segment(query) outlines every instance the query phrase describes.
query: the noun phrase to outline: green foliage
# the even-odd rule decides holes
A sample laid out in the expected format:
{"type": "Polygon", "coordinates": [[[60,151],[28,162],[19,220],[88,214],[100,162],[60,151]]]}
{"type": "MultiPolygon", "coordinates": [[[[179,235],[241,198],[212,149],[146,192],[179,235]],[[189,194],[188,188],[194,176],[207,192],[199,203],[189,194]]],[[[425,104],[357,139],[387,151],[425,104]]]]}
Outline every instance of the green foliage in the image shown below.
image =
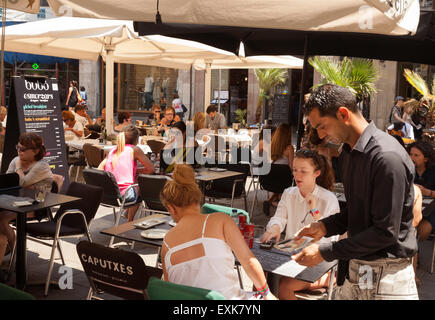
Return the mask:
{"type": "Polygon", "coordinates": [[[272,88],[280,84],[286,83],[287,75],[287,70],[285,69],[273,68],[267,69],[259,69],[255,69],[255,73],[259,83],[260,92],[259,97],[261,101],[265,98],[270,98],[270,92],[272,88]]]}
{"type": "Polygon", "coordinates": [[[236,112],[236,121],[241,124],[242,127],[246,127],[247,121],[247,109],[237,109],[236,112]]]}
{"type": "Polygon", "coordinates": [[[378,70],[373,64],[372,60],[359,58],[350,59],[346,57],[340,62],[336,62],[328,58],[321,58],[317,57],[309,58],[308,62],[323,76],[320,84],[313,87],[315,88],[326,83],[333,83],[341,86],[347,88],[356,95],[359,100],[369,97],[373,93],[377,92],[375,85],[375,83],[378,78],[378,70]]]}

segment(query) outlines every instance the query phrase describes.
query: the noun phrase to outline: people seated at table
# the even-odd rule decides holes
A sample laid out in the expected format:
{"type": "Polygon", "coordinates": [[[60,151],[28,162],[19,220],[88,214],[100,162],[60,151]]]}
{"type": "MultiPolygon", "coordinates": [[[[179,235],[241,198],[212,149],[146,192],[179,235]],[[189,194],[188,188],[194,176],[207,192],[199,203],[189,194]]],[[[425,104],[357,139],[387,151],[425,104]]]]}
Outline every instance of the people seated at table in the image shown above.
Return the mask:
{"type": "MultiPolygon", "coordinates": [[[[292,168],[294,156],[294,149],[292,143],[292,132],[291,126],[287,124],[281,123],[276,130],[271,141],[271,156],[272,164],[284,164],[289,165],[290,169],[292,168]]],[[[273,193],[271,197],[263,203],[263,212],[268,215],[270,206],[277,207],[278,201],[280,200],[281,194],[277,194],[273,193]]]]}
{"type": "MultiPolygon", "coordinates": [[[[435,199],[435,153],[433,147],[430,143],[423,141],[418,141],[411,144],[409,148],[411,160],[415,163],[416,176],[415,174],[414,184],[419,187],[423,196],[435,199]]],[[[428,215],[424,217],[418,226],[418,233],[419,241],[423,241],[427,239],[435,227],[435,210],[428,215]]]]}
{"type": "MultiPolygon", "coordinates": [[[[135,180],[137,168],[137,160],[143,165],[143,169],[140,170],[140,173],[149,174],[154,172],[154,168],[153,164],[149,159],[137,145],[139,138],[139,130],[134,126],[130,124],[123,127],[123,131],[117,135],[117,146],[111,150],[105,159],[100,164],[98,168],[99,169],[111,172],[115,177],[119,187],[121,195],[124,195],[128,187],[135,183],[135,180]]],[[[136,187],[129,189],[126,199],[126,203],[136,201],[138,196],[138,191],[136,187]]],[[[139,203],[138,205],[128,208],[127,213],[128,217],[128,221],[133,221],[136,212],[139,206],[139,203]]]]}
{"type": "Polygon", "coordinates": [[[82,125],[79,121],[77,121],[72,111],[67,111],[65,109],[62,113],[64,131],[65,139],[66,141],[79,140],[84,138],[84,129],[82,125]]]}
{"type": "Polygon", "coordinates": [[[124,112],[120,111],[122,112],[118,112],[117,119],[118,117],[118,125],[114,127],[114,131],[117,132],[122,132],[124,127],[130,125],[131,123],[131,113],[129,112],[124,112]]]}
{"type": "Polygon", "coordinates": [[[237,226],[231,217],[223,213],[201,214],[200,205],[202,194],[195,180],[194,170],[188,165],[179,164],[175,166],[172,180],[168,181],[161,192],[161,199],[176,224],[164,237],[161,253],[161,257],[164,280],[178,284],[208,289],[220,292],[227,299],[246,299],[259,297],[255,293],[243,291],[240,287],[235,270],[235,260],[233,252],[256,288],[263,291],[264,299],[276,299],[268,288],[265,276],[260,263],[250,250],[237,226]]]}
{"type": "MultiPolygon", "coordinates": [[[[9,165],[6,173],[17,173],[19,176],[19,185],[23,188],[33,189],[39,187],[43,188],[47,191],[51,190],[53,180],[53,176],[48,162],[43,160],[46,153],[46,149],[40,136],[34,133],[29,132],[21,134],[18,140],[17,148],[18,156],[13,159],[9,165]]],[[[6,236],[10,250],[15,245],[15,232],[9,224],[12,220],[16,219],[16,213],[3,210],[0,214],[0,234],[6,236]]],[[[27,213],[27,217],[30,218],[36,217],[39,221],[46,216],[46,210],[40,210],[27,213]]],[[[0,252],[0,264],[4,256],[4,252],[0,252]]]]}
{"type": "Polygon", "coordinates": [[[164,135],[165,132],[175,124],[175,123],[180,121],[180,119],[175,113],[175,111],[173,107],[169,106],[165,108],[164,112],[164,116],[161,120],[160,124],[157,129],[154,133],[154,135],[164,135]]]}
{"type": "Polygon", "coordinates": [[[86,111],[87,106],[84,104],[77,104],[74,110],[74,115],[76,120],[81,123],[84,128],[88,126],[93,124],[92,120],[86,111]]]}
{"type": "Polygon", "coordinates": [[[153,114],[149,119],[149,124],[153,126],[157,126],[160,125],[161,121],[161,109],[160,105],[156,104],[155,103],[152,107],[152,110],[153,114]]]}
{"type": "Polygon", "coordinates": [[[225,116],[217,111],[218,109],[216,105],[209,105],[206,110],[206,114],[207,112],[205,127],[214,130],[223,129],[227,128],[227,126],[225,116]]]}
{"type": "Polygon", "coordinates": [[[168,131],[170,139],[161,152],[160,157],[160,168],[161,172],[170,173],[174,170],[174,166],[179,163],[186,163],[190,161],[192,166],[198,166],[196,162],[195,155],[195,149],[198,145],[196,141],[191,136],[188,142],[186,136],[186,124],[181,121],[175,123],[169,131],[168,131]]]}
{"type": "MultiPolygon", "coordinates": [[[[260,241],[265,242],[272,240],[278,243],[282,232],[286,229],[285,239],[291,238],[302,228],[320,219],[334,214],[340,211],[338,200],[334,193],[330,191],[333,188],[334,180],[332,169],[324,156],[320,155],[317,151],[303,149],[296,152],[293,165],[293,175],[295,180],[296,186],[285,189],[275,214],[270,220],[266,227],[266,231],[260,241]]],[[[302,290],[323,288],[328,286],[330,274],[327,273],[314,283],[310,283],[287,277],[282,277],[280,281],[279,295],[279,299],[296,299],[295,292],[302,290]]],[[[332,237],[327,239],[324,238],[319,241],[331,241],[332,237]]]]}

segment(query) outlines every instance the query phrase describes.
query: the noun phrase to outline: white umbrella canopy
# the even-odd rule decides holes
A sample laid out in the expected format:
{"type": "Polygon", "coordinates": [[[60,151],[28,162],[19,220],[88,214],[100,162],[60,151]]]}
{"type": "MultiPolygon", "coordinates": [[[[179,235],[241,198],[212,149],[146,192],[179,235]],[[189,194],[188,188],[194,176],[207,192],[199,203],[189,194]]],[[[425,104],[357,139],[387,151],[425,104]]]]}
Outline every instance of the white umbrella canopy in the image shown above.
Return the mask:
{"type": "MultiPolygon", "coordinates": [[[[161,36],[155,36],[139,37],[133,30],[132,21],[112,20],[66,17],[43,20],[10,26],[5,28],[5,50],[26,53],[57,56],[70,58],[96,60],[101,55],[106,62],[106,99],[107,121],[112,122],[113,116],[113,102],[114,62],[142,64],[183,69],[189,69],[192,64],[202,59],[210,60],[232,58],[236,55],[229,52],[191,41],[161,36]]],[[[108,127],[109,134],[113,128],[108,127]]]]}
{"type": "MultiPolygon", "coordinates": [[[[332,1],[318,0],[272,0],[268,1],[248,0],[189,0],[159,1],[158,10],[164,23],[176,23],[212,25],[314,31],[358,32],[384,34],[402,34],[415,33],[419,19],[419,0],[398,0],[394,1],[376,0],[336,0],[332,1]]],[[[126,1],[112,0],[47,0],[56,15],[69,14],[75,16],[109,19],[125,19],[137,21],[156,21],[157,6],[158,0],[130,0],[126,1]]]]}
{"type": "MultiPolygon", "coordinates": [[[[234,56],[234,58],[225,60],[219,59],[213,60],[211,65],[211,69],[239,69],[272,68],[303,69],[303,59],[297,58],[296,57],[287,55],[288,56],[252,56],[246,57],[234,56]]],[[[198,62],[194,64],[194,68],[198,70],[202,70],[206,69],[206,64],[198,62]]]]}

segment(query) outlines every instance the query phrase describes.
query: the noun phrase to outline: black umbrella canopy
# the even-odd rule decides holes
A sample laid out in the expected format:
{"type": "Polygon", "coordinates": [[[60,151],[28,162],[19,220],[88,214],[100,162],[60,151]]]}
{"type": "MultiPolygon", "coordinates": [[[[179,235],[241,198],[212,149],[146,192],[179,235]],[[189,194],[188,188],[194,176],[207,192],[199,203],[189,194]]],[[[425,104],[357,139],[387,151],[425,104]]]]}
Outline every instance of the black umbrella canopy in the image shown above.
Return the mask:
{"type": "Polygon", "coordinates": [[[134,22],[135,31],[142,35],[157,34],[196,41],[238,54],[240,41],[244,42],[245,56],[260,55],[289,55],[303,56],[306,37],[308,40],[307,55],[324,55],[361,57],[375,59],[411,62],[435,65],[435,12],[431,9],[422,9],[420,13],[420,22],[415,36],[395,36],[361,33],[296,31],[292,30],[267,29],[202,25],[172,24],[157,24],[149,22],[134,22]]]}

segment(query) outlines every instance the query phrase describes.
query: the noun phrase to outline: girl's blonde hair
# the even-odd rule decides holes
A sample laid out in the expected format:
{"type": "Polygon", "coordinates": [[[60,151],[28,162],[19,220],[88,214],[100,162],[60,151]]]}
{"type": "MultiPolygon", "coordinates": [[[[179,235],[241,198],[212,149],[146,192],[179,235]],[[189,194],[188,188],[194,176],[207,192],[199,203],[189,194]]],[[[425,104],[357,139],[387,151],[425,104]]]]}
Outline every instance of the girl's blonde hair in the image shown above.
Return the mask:
{"type": "Polygon", "coordinates": [[[419,105],[419,101],[418,101],[415,99],[410,99],[405,102],[404,103],[403,110],[408,114],[412,114],[414,111],[419,105]]]}
{"type": "Polygon", "coordinates": [[[174,205],[178,207],[187,207],[193,204],[199,205],[202,197],[202,194],[195,180],[195,173],[193,169],[190,165],[184,164],[179,164],[175,166],[172,177],[173,179],[167,182],[166,183],[160,194],[160,198],[165,206],[169,204],[174,205]]]}
{"type": "Polygon", "coordinates": [[[271,145],[271,157],[272,161],[275,161],[279,159],[283,154],[285,150],[292,142],[292,136],[291,127],[287,124],[282,123],[278,127],[272,138],[271,145]]]}

